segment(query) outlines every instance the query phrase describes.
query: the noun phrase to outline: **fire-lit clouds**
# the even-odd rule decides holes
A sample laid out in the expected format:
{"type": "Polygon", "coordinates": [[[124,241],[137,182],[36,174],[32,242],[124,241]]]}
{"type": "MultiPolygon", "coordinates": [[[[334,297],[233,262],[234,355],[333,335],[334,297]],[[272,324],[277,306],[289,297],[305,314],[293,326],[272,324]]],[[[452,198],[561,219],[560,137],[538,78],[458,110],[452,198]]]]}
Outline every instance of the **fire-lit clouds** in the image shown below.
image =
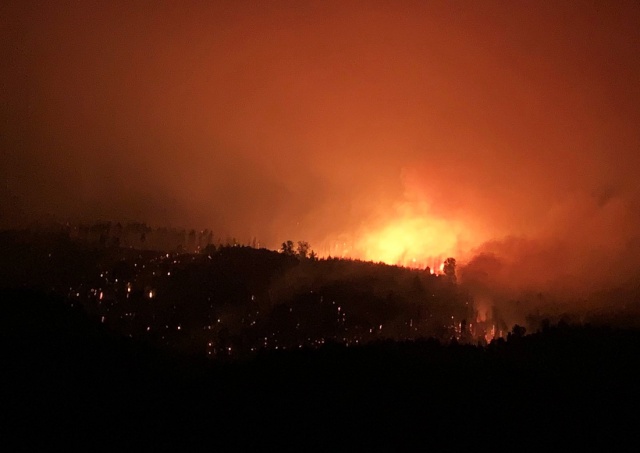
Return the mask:
{"type": "Polygon", "coordinates": [[[559,240],[567,250],[566,272],[583,272],[585,258],[596,257],[602,270],[637,238],[640,99],[640,7],[632,2],[613,5],[488,2],[254,2],[178,3],[82,2],[69,5],[15,2],[2,6],[2,203],[14,203],[3,221],[49,213],[62,218],[132,220],[207,229],[247,241],[254,237],[272,248],[287,238],[307,240],[321,252],[405,263],[453,254],[468,258],[482,243],[512,236],[547,245],[559,240]]]}

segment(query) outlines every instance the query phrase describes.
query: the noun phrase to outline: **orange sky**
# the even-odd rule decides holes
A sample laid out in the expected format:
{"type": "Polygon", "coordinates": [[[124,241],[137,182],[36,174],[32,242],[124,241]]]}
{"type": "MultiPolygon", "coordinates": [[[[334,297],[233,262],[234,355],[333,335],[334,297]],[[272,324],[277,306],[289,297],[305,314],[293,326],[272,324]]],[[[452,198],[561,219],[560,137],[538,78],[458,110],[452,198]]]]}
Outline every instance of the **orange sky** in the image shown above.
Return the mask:
{"type": "Polygon", "coordinates": [[[13,205],[2,221],[48,213],[64,218],[129,220],[203,228],[276,247],[284,239],[305,239],[326,252],[340,242],[355,256],[396,261],[453,253],[463,255],[488,240],[514,236],[579,242],[597,239],[597,248],[613,253],[637,237],[640,207],[640,5],[636,2],[404,2],[400,1],[246,2],[48,2],[4,1],[0,7],[1,89],[0,93],[1,203],[13,205]]]}

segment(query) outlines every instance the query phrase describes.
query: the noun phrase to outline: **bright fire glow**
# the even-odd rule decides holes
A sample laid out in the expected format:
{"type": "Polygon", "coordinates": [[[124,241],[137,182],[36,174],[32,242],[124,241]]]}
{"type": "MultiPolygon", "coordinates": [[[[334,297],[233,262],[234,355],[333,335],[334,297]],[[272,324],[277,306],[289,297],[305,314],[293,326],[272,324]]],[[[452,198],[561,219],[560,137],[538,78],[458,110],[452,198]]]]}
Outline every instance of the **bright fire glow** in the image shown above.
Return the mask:
{"type": "Polygon", "coordinates": [[[433,268],[435,263],[441,261],[442,257],[451,253],[456,247],[456,238],[453,232],[447,231],[435,222],[425,219],[416,218],[412,219],[401,219],[387,224],[365,236],[356,248],[364,251],[366,260],[379,261],[391,264],[398,264],[410,266],[421,267],[429,265],[433,268]]]}
{"type": "Polygon", "coordinates": [[[406,215],[402,217],[390,220],[366,232],[361,239],[355,242],[352,257],[395,265],[418,268],[430,267],[433,272],[442,271],[443,262],[448,256],[459,257],[461,252],[460,247],[460,228],[456,225],[447,221],[430,217],[406,215]]]}
{"type": "Polygon", "coordinates": [[[428,266],[433,273],[442,273],[444,260],[448,257],[461,258],[464,252],[460,239],[463,235],[461,227],[455,223],[429,217],[407,215],[384,222],[372,227],[363,228],[361,232],[352,240],[348,239],[330,242],[329,246],[319,246],[319,254],[324,257],[328,256],[357,259],[407,267],[424,269],[428,266]]]}
{"type": "Polygon", "coordinates": [[[472,248],[484,242],[483,229],[478,227],[473,219],[461,219],[456,213],[444,214],[433,210],[427,196],[409,180],[405,179],[405,195],[403,199],[391,204],[381,203],[360,226],[348,233],[325,239],[316,250],[320,257],[336,257],[356,259],[414,268],[430,268],[432,273],[442,273],[444,260],[450,256],[462,261],[472,248]]]}

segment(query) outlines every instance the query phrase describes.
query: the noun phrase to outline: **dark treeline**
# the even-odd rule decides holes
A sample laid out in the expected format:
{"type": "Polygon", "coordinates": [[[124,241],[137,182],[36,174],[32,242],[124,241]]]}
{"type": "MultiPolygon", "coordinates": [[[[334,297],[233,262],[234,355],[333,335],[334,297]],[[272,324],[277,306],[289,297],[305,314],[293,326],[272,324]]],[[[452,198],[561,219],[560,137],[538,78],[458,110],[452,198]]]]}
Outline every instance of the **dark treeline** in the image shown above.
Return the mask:
{"type": "Polygon", "coordinates": [[[261,245],[256,237],[241,239],[227,235],[217,234],[209,229],[201,229],[151,226],[144,222],[133,222],[101,221],[89,223],[75,222],[61,222],[52,218],[26,224],[21,228],[8,228],[3,231],[20,231],[26,234],[33,234],[48,235],[55,234],[64,236],[84,246],[99,249],[118,247],[169,252],[198,252],[209,245],[222,246],[244,245],[256,248],[261,245]]]}
{"type": "Polygon", "coordinates": [[[552,450],[569,441],[573,448],[583,445],[613,449],[635,439],[640,371],[635,365],[640,352],[639,331],[563,324],[546,326],[544,330],[524,336],[515,333],[486,347],[428,340],[406,341],[379,340],[360,347],[328,343],[319,348],[287,351],[265,350],[249,361],[222,362],[205,360],[152,347],[149,343],[119,336],[60,297],[27,290],[4,290],[0,294],[3,306],[1,322],[3,367],[3,442],[18,442],[22,450],[73,448],[91,445],[92,450],[207,449],[268,449],[283,445],[293,449],[334,450],[377,448],[403,449],[410,446],[451,450],[497,448],[525,450],[542,447],[552,450]]]}
{"type": "MultiPolygon", "coordinates": [[[[469,342],[484,340],[484,331],[470,329],[476,321],[472,301],[447,275],[437,276],[425,271],[352,260],[334,259],[318,259],[310,253],[287,253],[236,245],[217,246],[211,243],[199,253],[169,253],[137,250],[129,247],[92,247],[63,233],[32,233],[24,232],[1,232],[0,243],[5,252],[0,286],[36,288],[65,296],[92,316],[118,333],[188,352],[211,356],[230,355],[236,357],[254,353],[261,349],[287,349],[319,346],[328,341],[354,345],[386,338],[405,339],[432,337],[446,342],[452,339],[469,342]]],[[[500,327],[506,335],[507,325],[500,327]]]]}
{"type": "Polygon", "coordinates": [[[57,228],[65,232],[72,238],[84,244],[101,247],[127,247],[142,250],[150,250],[170,252],[196,252],[204,249],[210,245],[218,246],[227,245],[243,245],[255,247],[259,247],[259,241],[254,237],[243,241],[233,237],[227,236],[223,237],[215,234],[212,230],[206,229],[202,230],[168,227],[152,227],[143,222],[128,222],[124,223],[118,222],[105,221],[91,224],[55,224],[48,227],[49,230],[57,228]]]}
{"type": "MultiPolygon", "coordinates": [[[[472,296],[455,279],[455,260],[449,262],[449,272],[437,276],[427,271],[354,260],[319,259],[308,252],[310,246],[304,242],[297,244],[307,253],[299,253],[291,241],[279,252],[238,245],[208,245],[198,253],[169,253],[118,246],[101,247],[74,239],[65,231],[23,231],[0,231],[0,288],[32,288],[61,295],[115,332],[188,353],[216,356],[244,357],[263,349],[283,349],[317,347],[329,341],[351,346],[384,339],[405,340],[433,338],[444,343],[454,340],[460,343],[485,344],[496,338],[503,338],[515,327],[503,320],[496,309],[481,319],[472,296]]],[[[569,312],[550,314],[537,310],[528,315],[521,329],[532,332],[559,321],[634,326],[634,306],[630,305],[624,312],[599,310],[587,313],[569,312]]]]}

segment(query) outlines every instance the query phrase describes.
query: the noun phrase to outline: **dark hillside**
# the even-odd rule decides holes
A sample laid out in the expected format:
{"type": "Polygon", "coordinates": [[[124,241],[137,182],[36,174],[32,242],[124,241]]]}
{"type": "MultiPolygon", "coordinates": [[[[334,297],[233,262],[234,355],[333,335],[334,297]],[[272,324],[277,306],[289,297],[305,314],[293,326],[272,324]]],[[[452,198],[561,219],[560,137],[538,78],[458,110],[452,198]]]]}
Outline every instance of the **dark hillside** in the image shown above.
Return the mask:
{"type": "Polygon", "coordinates": [[[639,368],[640,334],[634,331],[560,325],[532,335],[495,342],[486,348],[468,345],[443,345],[434,340],[399,342],[387,340],[353,348],[331,342],[316,350],[265,351],[249,361],[222,363],[169,354],[134,340],[118,338],[56,297],[28,291],[6,291],[2,293],[3,419],[4,438],[16,441],[26,449],[50,448],[54,445],[89,445],[109,450],[161,448],[208,449],[222,445],[263,449],[270,445],[287,445],[292,448],[329,450],[387,446],[393,449],[409,446],[443,445],[453,450],[489,444],[507,446],[516,440],[525,447],[542,446],[553,448],[560,442],[602,442],[610,447],[636,437],[639,368]]]}

